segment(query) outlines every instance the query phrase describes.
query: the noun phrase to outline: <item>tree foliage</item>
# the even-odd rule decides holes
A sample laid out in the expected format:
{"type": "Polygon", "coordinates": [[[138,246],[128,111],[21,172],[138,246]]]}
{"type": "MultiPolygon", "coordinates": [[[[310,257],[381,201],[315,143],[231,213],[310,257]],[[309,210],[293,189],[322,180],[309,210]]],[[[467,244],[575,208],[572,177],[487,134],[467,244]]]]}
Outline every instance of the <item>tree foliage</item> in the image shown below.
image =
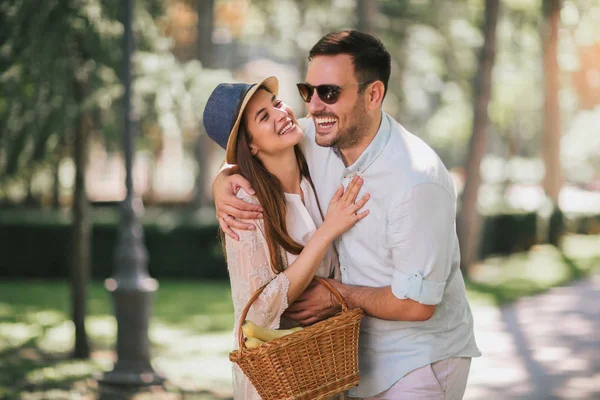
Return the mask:
{"type": "Polygon", "coordinates": [[[18,0],[13,2],[4,2],[0,5],[1,31],[0,65],[3,72],[0,76],[0,127],[1,137],[0,176],[9,177],[29,168],[32,164],[46,160],[48,156],[57,152],[63,137],[68,136],[76,116],[87,110],[107,108],[120,93],[116,71],[120,54],[117,45],[122,29],[117,19],[118,1],[79,0],[38,2],[27,0],[18,0]],[[76,93],[76,85],[84,86],[88,95],[81,102],[76,93]]]}
{"type": "MultiPolygon", "coordinates": [[[[120,0],[52,0],[41,2],[30,0],[0,2],[0,114],[0,182],[15,176],[28,176],[37,166],[61,156],[72,147],[72,126],[78,115],[89,111],[96,138],[104,142],[108,150],[120,148],[122,115],[118,102],[123,91],[120,79],[121,69],[121,40],[123,29],[120,19],[121,5],[120,0]],[[85,97],[81,100],[76,94],[76,85],[85,87],[85,97]]],[[[194,133],[199,127],[203,106],[212,88],[220,81],[231,80],[231,72],[204,70],[199,62],[179,63],[170,52],[171,40],[161,32],[156,23],[157,16],[163,15],[162,1],[158,0],[136,1],[134,16],[135,45],[133,106],[135,114],[142,122],[138,143],[144,143],[144,127],[158,125],[161,134],[182,135],[186,129],[194,133]]]]}

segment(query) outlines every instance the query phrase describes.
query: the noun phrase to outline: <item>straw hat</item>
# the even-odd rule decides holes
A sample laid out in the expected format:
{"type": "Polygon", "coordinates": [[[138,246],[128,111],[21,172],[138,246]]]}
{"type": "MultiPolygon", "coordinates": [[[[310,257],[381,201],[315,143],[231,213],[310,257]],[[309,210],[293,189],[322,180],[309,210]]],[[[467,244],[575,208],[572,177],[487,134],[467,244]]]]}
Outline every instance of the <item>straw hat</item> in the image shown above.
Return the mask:
{"type": "Polygon", "coordinates": [[[226,162],[229,164],[237,164],[236,145],[240,122],[245,108],[255,92],[262,86],[274,95],[278,94],[279,83],[276,77],[272,76],[254,84],[238,83],[223,83],[218,85],[211,94],[206,104],[203,115],[204,126],[207,133],[210,138],[226,150],[226,162]]]}

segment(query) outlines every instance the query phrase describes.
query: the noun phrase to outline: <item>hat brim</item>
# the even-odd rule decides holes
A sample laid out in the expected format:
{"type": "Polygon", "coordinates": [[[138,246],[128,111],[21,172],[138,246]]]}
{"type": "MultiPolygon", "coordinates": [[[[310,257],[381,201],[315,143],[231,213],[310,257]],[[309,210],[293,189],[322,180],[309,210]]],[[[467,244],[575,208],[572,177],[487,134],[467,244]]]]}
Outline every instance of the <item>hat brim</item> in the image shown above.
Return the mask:
{"type": "Polygon", "coordinates": [[[234,124],[230,132],[226,149],[226,162],[229,164],[237,164],[237,139],[242,116],[244,112],[245,108],[256,91],[262,86],[266,87],[271,94],[277,95],[279,86],[278,80],[275,76],[271,76],[252,86],[245,95],[239,110],[234,124]]]}

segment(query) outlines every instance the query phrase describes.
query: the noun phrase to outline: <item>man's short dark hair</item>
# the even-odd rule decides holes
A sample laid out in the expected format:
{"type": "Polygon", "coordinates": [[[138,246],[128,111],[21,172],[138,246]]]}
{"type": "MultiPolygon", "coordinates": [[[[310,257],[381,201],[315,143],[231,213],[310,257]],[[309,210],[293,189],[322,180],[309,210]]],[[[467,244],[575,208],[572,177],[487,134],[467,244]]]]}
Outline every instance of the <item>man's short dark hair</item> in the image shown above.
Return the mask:
{"type": "Polygon", "coordinates": [[[383,82],[385,90],[384,97],[387,91],[391,68],[391,56],[381,41],[370,34],[353,30],[347,30],[330,33],[321,38],[312,48],[309,53],[309,61],[318,56],[331,56],[341,54],[346,54],[350,55],[353,62],[356,77],[359,82],[372,82],[379,80],[383,82]]]}

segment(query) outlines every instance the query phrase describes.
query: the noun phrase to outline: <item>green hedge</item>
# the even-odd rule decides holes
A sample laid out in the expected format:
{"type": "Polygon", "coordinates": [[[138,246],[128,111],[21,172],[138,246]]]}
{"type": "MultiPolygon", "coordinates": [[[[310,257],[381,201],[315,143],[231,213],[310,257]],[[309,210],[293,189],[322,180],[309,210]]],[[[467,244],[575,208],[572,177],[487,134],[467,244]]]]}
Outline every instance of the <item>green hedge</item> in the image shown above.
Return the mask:
{"type": "Polygon", "coordinates": [[[600,215],[577,215],[570,218],[570,224],[569,229],[577,233],[582,234],[596,235],[600,234],[600,215]]]}
{"type": "Polygon", "coordinates": [[[527,250],[536,243],[547,243],[558,245],[562,236],[565,232],[591,235],[600,234],[600,215],[566,215],[559,210],[555,210],[546,220],[535,212],[522,213],[489,215],[484,217],[479,253],[481,259],[491,255],[504,255],[527,250]]]}
{"type": "Polygon", "coordinates": [[[480,242],[479,257],[483,258],[490,255],[502,255],[527,250],[537,242],[538,215],[534,212],[528,213],[488,215],[484,217],[482,232],[482,238],[480,242]]]}
{"type": "MultiPolygon", "coordinates": [[[[149,271],[153,277],[186,278],[227,278],[227,271],[218,236],[218,229],[213,212],[210,218],[204,217],[204,221],[196,215],[179,211],[159,212],[150,210],[142,220],[145,234],[145,241],[149,254],[149,271]]],[[[0,277],[62,278],[68,276],[68,263],[70,240],[70,216],[68,212],[53,213],[36,210],[26,211],[12,211],[0,210],[0,277]]],[[[538,241],[538,216],[534,212],[518,214],[498,214],[484,217],[479,253],[481,258],[491,255],[512,253],[527,250],[538,241]]],[[[117,210],[102,210],[94,209],[92,269],[92,278],[104,279],[112,274],[119,219],[117,210]]],[[[590,226],[598,223],[598,217],[587,220],[590,226]]]]}
{"type": "MultiPolygon", "coordinates": [[[[155,277],[186,278],[227,278],[227,271],[218,236],[218,228],[215,222],[209,224],[144,222],[145,243],[149,254],[149,270],[151,275],[155,277]]],[[[19,219],[0,218],[0,277],[11,277],[59,278],[68,276],[71,231],[67,220],[57,222],[55,217],[50,221],[23,222],[19,219]]],[[[112,222],[94,223],[91,274],[93,278],[104,279],[112,275],[118,228],[117,220],[112,222]]]]}

